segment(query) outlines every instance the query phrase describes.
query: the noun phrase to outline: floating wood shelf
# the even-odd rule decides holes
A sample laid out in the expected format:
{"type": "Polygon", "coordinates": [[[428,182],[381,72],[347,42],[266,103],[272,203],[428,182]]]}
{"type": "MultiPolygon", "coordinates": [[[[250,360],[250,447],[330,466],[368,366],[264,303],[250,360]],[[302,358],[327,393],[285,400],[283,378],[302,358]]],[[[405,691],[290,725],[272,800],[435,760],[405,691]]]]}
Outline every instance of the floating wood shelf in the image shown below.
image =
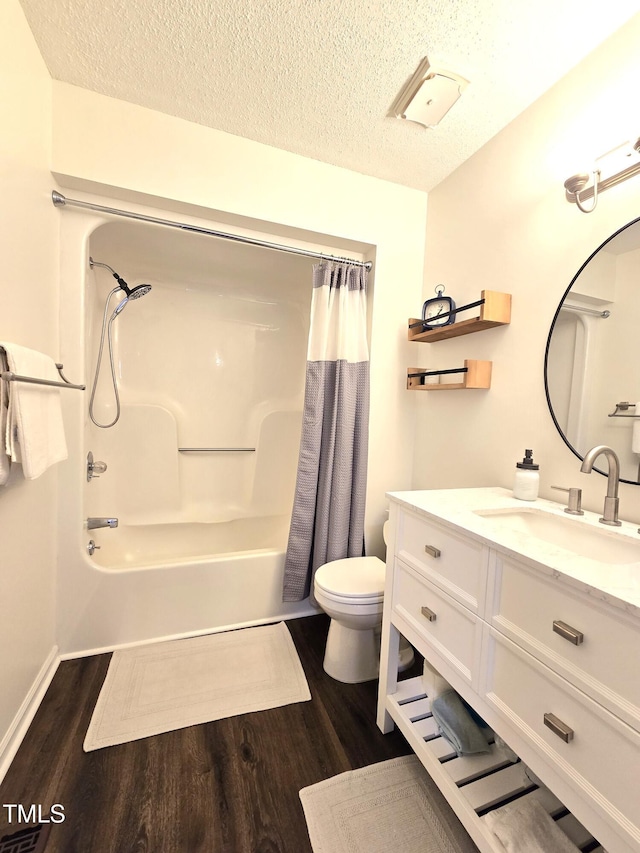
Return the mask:
{"type": "MultiPolygon", "coordinates": [[[[481,295],[480,315],[478,316],[435,329],[422,331],[422,319],[409,319],[408,340],[420,342],[434,342],[469,334],[486,329],[509,324],[511,316],[511,294],[482,290],[481,295]]],[[[475,307],[478,303],[474,303],[467,306],[461,306],[456,312],[463,311],[467,308],[475,307]]]]}
{"type": "Polygon", "coordinates": [[[464,360],[464,367],[453,371],[446,371],[428,370],[424,368],[408,368],[407,389],[425,391],[441,391],[461,389],[489,389],[491,385],[492,361],[464,360]],[[463,377],[462,382],[457,382],[434,384],[421,384],[422,378],[426,372],[443,376],[453,373],[461,373],[463,377]]]}

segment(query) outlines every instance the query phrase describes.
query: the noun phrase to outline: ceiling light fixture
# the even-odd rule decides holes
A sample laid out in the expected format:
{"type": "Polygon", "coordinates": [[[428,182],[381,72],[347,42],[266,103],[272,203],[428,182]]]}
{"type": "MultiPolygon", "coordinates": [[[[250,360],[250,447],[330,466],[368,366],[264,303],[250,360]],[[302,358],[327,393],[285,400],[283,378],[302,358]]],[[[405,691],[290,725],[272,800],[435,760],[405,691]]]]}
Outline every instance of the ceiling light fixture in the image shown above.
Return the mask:
{"type": "Polygon", "coordinates": [[[591,213],[596,207],[599,193],[628,179],[640,173],[640,137],[634,143],[626,142],[596,159],[594,167],[590,173],[579,173],[568,178],[564,183],[567,201],[576,204],[579,210],[585,213],[591,213]],[[590,198],[594,199],[591,206],[587,208],[582,204],[590,198]],[[587,186],[592,179],[592,184],[587,186]]]}
{"type": "Polygon", "coordinates": [[[442,119],[458,99],[469,81],[454,72],[433,67],[426,56],[421,62],[416,71],[403,88],[392,105],[391,112],[395,117],[415,122],[429,128],[435,127],[442,119]]]}

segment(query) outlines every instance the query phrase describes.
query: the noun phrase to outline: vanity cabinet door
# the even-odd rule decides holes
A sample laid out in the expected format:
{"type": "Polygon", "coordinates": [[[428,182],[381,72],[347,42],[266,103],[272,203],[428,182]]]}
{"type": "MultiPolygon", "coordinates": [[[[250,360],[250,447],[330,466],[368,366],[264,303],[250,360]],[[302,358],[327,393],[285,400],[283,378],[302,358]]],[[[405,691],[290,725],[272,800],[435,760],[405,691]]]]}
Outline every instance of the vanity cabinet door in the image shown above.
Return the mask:
{"type": "Polygon", "coordinates": [[[487,574],[488,549],[475,540],[457,534],[450,529],[402,509],[399,515],[396,543],[396,555],[404,562],[419,570],[433,582],[466,607],[479,615],[483,613],[487,574]]]}
{"type": "Polygon", "coordinates": [[[445,593],[412,567],[396,560],[395,565],[393,595],[393,620],[401,626],[401,630],[424,656],[431,657],[430,650],[434,651],[467,683],[477,689],[481,644],[482,624],[478,617],[445,593]]]}
{"type": "Polygon", "coordinates": [[[530,569],[518,561],[496,555],[495,590],[490,608],[492,625],[640,732],[640,626],[622,611],[616,613],[612,608],[548,575],[530,569]]]}
{"type": "Polygon", "coordinates": [[[562,775],[578,793],[586,794],[592,807],[617,824],[626,824],[626,831],[636,844],[640,845],[640,734],[566,682],[547,667],[493,629],[489,629],[489,667],[484,697],[490,706],[533,744],[546,762],[562,775]]]}

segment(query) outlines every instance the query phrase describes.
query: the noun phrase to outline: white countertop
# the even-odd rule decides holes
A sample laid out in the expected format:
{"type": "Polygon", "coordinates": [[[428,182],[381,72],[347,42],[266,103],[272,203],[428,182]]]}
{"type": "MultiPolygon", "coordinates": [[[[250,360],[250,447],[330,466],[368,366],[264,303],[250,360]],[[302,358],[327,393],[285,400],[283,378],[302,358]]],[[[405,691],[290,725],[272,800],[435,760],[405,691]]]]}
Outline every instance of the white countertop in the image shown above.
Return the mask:
{"type": "Polygon", "coordinates": [[[444,523],[500,551],[535,562],[538,569],[549,576],[640,618],[640,536],[637,523],[623,522],[621,527],[605,526],[598,521],[602,513],[585,512],[583,516],[573,516],[564,512],[565,505],[542,499],[523,501],[514,498],[510,490],[493,487],[486,488],[404,491],[387,493],[388,498],[428,518],[444,523]],[[494,519],[477,514],[493,510],[538,510],[564,519],[569,524],[591,528],[606,543],[608,537],[615,537],[617,541],[638,548],[638,562],[606,562],[580,555],[531,534],[511,529],[507,526],[499,523],[499,514],[494,519]]]}

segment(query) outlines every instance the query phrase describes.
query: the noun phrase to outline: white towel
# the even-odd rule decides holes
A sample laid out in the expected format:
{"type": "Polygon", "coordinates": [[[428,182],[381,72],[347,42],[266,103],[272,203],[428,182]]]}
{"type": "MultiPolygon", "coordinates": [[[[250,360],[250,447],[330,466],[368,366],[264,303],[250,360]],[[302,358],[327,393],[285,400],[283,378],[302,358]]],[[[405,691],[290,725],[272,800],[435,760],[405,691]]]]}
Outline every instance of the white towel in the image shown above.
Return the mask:
{"type": "MultiPolygon", "coordinates": [[[[9,390],[9,383],[4,381],[0,381],[0,439],[1,443],[0,448],[0,486],[6,484],[10,475],[11,463],[11,459],[6,450],[6,434],[8,414],[9,390]]],[[[0,348],[0,372],[8,370],[5,353],[0,348]]]]}
{"type": "MultiPolygon", "coordinates": [[[[8,385],[9,397],[4,437],[6,453],[12,461],[21,463],[25,479],[35,479],[52,465],[68,457],[58,389],[50,386],[13,381],[9,383],[3,381],[2,385],[8,385]]],[[[0,342],[0,347],[4,349],[7,364],[10,371],[22,375],[60,382],[60,377],[52,359],[43,354],[12,343],[0,342]]]]}
{"type": "Polygon", "coordinates": [[[636,416],[632,423],[632,452],[640,455],[640,402],[637,402],[633,410],[636,416]]]}
{"type": "Polygon", "coordinates": [[[484,820],[509,853],[579,853],[579,849],[557,825],[539,802],[529,797],[524,797],[486,814],[484,820]]]}

